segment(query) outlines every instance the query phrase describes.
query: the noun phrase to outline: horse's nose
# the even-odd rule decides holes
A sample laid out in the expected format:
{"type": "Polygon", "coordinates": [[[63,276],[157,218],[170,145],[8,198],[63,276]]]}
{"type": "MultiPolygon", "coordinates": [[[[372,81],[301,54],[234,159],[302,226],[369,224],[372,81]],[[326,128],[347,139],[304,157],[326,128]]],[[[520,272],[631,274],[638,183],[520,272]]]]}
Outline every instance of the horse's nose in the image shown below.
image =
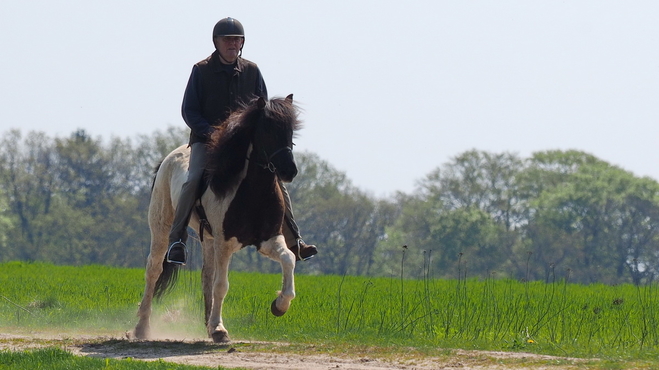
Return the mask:
{"type": "Polygon", "coordinates": [[[298,171],[295,159],[291,150],[287,146],[286,150],[282,151],[276,156],[274,156],[273,161],[277,169],[277,173],[281,181],[286,182],[291,182],[297,175],[298,171]]]}
{"type": "Polygon", "coordinates": [[[282,169],[278,170],[280,179],[284,182],[290,182],[297,176],[298,172],[297,166],[296,166],[294,162],[293,162],[291,166],[287,166],[286,169],[282,169]]]}

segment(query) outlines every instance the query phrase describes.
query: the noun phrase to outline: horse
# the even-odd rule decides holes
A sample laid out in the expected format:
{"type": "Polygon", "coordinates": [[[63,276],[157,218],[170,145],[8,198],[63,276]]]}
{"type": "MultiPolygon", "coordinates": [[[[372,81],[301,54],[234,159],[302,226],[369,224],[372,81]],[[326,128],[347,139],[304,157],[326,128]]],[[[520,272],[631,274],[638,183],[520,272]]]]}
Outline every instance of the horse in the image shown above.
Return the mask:
{"type": "MultiPolygon", "coordinates": [[[[290,182],[298,173],[292,150],[294,133],[302,127],[298,119],[298,109],[291,94],[285,98],[277,98],[267,101],[261,97],[232,113],[213,134],[207,147],[208,159],[206,170],[209,185],[200,198],[213,236],[202,238],[202,284],[205,308],[205,318],[208,334],[214,342],[225,343],[231,340],[222,320],[223,302],[229,288],[228,273],[231,256],[245,246],[255,245],[259,253],[281,264],[283,279],[281,291],[271,305],[271,311],[276,317],[285,314],[295,296],[294,278],[295,256],[287,247],[283,233],[285,206],[279,181],[290,182]]],[[[148,216],[151,238],[150,251],[146,265],[144,294],[138,310],[139,320],[132,335],[138,339],[149,339],[152,300],[164,294],[176,280],[179,265],[167,262],[168,237],[180,191],[186,180],[190,149],[185,145],[174,150],[165,158],[157,169],[153,184],[148,216]]],[[[197,230],[200,225],[199,217],[193,214],[189,226],[197,230]]]]}

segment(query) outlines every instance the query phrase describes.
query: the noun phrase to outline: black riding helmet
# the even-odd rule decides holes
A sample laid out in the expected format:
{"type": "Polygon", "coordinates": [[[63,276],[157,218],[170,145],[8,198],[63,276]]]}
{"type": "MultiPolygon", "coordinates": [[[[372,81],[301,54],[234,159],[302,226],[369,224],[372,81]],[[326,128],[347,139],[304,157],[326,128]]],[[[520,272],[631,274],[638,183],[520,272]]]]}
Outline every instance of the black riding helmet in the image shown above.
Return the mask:
{"type": "MultiPolygon", "coordinates": [[[[217,22],[213,30],[213,44],[216,37],[227,36],[237,36],[243,38],[243,47],[245,37],[244,33],[244,29],[241,23],[236,19],[230,17],[226,17],[217,22]]],[[[242,46],[239,52],[242,53],[242,46]]]]}
{"type": "Polygon", "coordinates": [[[237,36],[244,37],[244,29],[241,23],[237,20],[230,17],[219,20],[214,27],[213,32],[213,38],[220,36],[237,36]]]}

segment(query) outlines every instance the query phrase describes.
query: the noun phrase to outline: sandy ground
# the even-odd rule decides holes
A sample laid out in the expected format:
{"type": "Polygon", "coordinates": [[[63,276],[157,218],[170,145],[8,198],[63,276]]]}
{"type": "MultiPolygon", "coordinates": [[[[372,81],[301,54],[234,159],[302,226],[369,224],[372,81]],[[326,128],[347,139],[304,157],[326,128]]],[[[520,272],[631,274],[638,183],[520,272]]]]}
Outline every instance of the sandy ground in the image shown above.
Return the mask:
{"type": "Polygon", "coordinates": [[[340,369],[345,370],[383,370],[400,369],[415,370],[438,369],[488,370],[503,369],[571,369],[584,368],[584,360],[572,359],[513,352],[464,351],[460,350],[450,351],[439,357],[421,355],[417,353],[391,355],[382,353],[374,354],[368,352],[332,354],[322,353],[323,349],[310,346],[303,348],[298,345],[293,349],[286,343],[248,342],[237,341],[227,345],[217,345],[206,339],[190,340],[170,340],[136,341],[125,338],[96,336],[29,333],[13,334],[0,334],[0,349],[19,350],[42,347],[55,346],[65,349],[77,355],[122,359],[129,358],[148,361],[159,360],[184,364],[213,367],[222,366],[227,368],[315,370],[340,369]]]}

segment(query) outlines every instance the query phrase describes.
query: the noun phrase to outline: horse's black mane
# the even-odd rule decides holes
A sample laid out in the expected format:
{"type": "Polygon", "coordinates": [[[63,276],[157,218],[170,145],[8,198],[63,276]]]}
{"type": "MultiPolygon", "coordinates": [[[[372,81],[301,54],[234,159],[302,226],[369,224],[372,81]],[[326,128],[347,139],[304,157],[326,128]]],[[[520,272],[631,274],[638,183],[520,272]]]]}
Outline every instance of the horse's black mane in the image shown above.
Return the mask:
{"type": "Polygon", "coordinates": [[[244,168],[248,149],[259,121],[265,119],[267,125],[274,125],[275,129],[295,132],[301,128],[301,123],[298,118],[298,108],[289,99],[279,98],[274,98],[269,101],[265,102],[265,106],[260,106],[257,98],[233,112],[218,128],[212,135],[207,148],[208,152],[206,170],[210,178],[211,189],[219,196],[225,195],[228,190],[236,185],[239,180],[238,176],[244,168]]]}

